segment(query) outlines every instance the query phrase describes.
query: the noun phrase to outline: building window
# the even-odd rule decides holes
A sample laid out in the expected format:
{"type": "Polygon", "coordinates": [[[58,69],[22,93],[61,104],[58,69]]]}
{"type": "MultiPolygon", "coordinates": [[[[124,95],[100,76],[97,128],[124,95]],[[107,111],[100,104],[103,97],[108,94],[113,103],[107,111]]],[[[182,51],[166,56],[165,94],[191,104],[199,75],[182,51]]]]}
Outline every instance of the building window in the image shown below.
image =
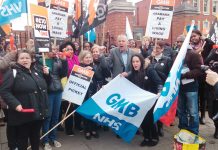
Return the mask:
{"type": "Polygon", "coordinates": [[[212,12],[216,14],[218,10],[217,11],[218,7],[218,0],[214,0],[212,1],[212,5],[213,9],[212,7],[212,12]]]}
{"type": "Polygon", "coordinates": [[[209,32],[210,26],[209,25],[209,21],[207,20],[205,21],[203,21],[203,32],[202,30],[203,35],[205,35],[206,36],[209,32]]]}
{"type": "Polygon", "coordinates": [[[193,5],[196,9],[197,8],[198,11],[200,11],[200,0],[193,0],[193,5]]]}
{"type": "Polygon", "coordinates": [[[203,12],[207,14],[209,14],[210,8],[209,9],[210,3],[210,1],[208,0],[204,0],[203,3],[203,12]]]}

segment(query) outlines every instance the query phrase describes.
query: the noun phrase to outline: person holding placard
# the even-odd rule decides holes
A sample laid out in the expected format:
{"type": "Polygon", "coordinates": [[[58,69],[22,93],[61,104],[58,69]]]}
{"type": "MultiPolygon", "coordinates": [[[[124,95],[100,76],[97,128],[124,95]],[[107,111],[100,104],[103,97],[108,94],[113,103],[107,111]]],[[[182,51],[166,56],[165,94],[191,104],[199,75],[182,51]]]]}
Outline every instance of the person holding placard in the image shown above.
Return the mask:
{"type": "MultiPolygon", "coordinates": [[[[45,61],[48,66],[50,70],[51,81],[49,85],[48,86],[49,108],[49,116],[43,123],[42,131],[44,135],[46,133],[58,123],[59,113],[61,102],[63,88],[61,82],[61,78],[67,76],[68,65],[66,60],[66,56],[65,56],[61,53],[58,52],[58,46],[52,45],[52,52],[47,53],[46,55],[47,57],[45,61]]],[[[50,143],[56,147],[61,147],[61,143],[57,141],[56,133],[56,129],[55,129],[47,135],[43,139],[44,150],[50,150],[51,148],[50,143]]]]}
{"type": "MultiPolygon", "coordinates": [[[[82,51],[79,56],[80,64],[81,67],[84,67],[89,70],[93,70],[95,73],[90,84],[85,97],[84,100],[85,101],[87,100],[93,95],[97,92],[97,80],[96,75],[98,75],[101,71],[99,73],[99,70],[96,70],[95,66],[93,64],[93,57],[91,52],[89,51],[82,51]]],[[[99,135],[97,131],[97,124],[94,122],[85,118],[83,118],[84,127],[85,137],[88,141],[89,140],[92,138],[90,137],[99,138],[99,135]]]]}
{"type": "Polygon", "coordinates": [[[0,89],[0,94],[6,103],[9,107],[8,112],[8,125],[12,126],[16,129],[12,130],[17,133],[10,133],[16,136],[16,146],[20,150],[27,149],[29,140],[31,145],[32,150],[39,150],[40,136],[40,131],[42,124],[43,120],[48,116],[48,105],[47,84],[50,80],[48,67],[44,66],[43,68],[32,63],[32,59],[31,54],[27,51],[23,50],[17,52],[16,59],[16,64],[4,74],[2,86],[1,84],[0,89]]]}
{"type": "MultiPolygon", "coordinates": [[[[67,77],[69,77],[72,70],[74,66],[75,65],[79,65],[79,63],[78,56],[74,53],[76,50],[75,46],[72,42],[68,41],[66,42],[60,46],[60,50],[66,58],[68,66],[67,77]]],[[[67,120],[66,118],[65,125],[65,131],[68,136],[74,136],[73,125],[73,116],[70,116],[67,120]]],[[[67,110],[68,106],[69,106],[69,102],[67,101],[63,101],[62,104],[63,110],[67,110]]],[[[75,109],[73,104],[71,104],[69,108],[69,111],[66,113],[69,114],[75,109]]],[[[79,123],[78,121],[77,123],[79,123]]]]}

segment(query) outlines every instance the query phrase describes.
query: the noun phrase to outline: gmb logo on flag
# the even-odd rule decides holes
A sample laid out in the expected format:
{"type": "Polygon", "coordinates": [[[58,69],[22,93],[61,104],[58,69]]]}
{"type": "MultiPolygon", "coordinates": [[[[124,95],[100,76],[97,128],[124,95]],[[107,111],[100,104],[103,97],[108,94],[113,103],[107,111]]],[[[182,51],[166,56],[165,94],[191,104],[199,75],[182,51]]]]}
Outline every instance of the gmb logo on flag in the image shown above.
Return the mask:
{"type": "Polygon", "coordinates": [[[130,142],[134,136],[137,130],[140,126],[147,112],[149,111],[156,101],[157,95],[151,93],[143,90],[138,87],[123,77],[118,76],[111,81],[102,89],[90,98],[76,110],[76,111],[86,118],[94,121],[102,125],[110,127],[117,134],[126,141],[130,142]]]}

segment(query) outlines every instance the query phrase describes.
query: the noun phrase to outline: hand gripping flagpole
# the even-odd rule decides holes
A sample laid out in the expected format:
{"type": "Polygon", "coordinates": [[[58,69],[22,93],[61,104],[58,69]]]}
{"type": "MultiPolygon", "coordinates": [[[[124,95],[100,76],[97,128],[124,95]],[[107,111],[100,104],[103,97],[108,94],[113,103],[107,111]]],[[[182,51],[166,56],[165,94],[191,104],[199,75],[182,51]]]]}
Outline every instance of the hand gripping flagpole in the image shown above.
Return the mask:
{"type": "Polygon", "coordinates": [[[172,105],[174,100],[178,94],[179,87],[179,83],[178,85],[176,84],[179,80],[180,82],[180,76],[177,76],[177,72],[182,70],[178,70],[178,68],[181,69],[182,64],[181,59],[182,61],[185,57],[186,53],[190,40],[191,35],[194,27],[195,21],[193,20],[191,26],[183,44],[170,71],[170,76],[168,76],[164,85],[164,87],[161,93],[161,95],[158,99],[153,112],[154,120],[154,122],[156,122],[163,116],[168,112],[172,105]]]}
{"type": "MultiPolygon", "coordinates": [[[[76,112],[76,110],[75,110],[72,112],[61,121],[57,124],[55,126],[42,136],[41,135],[40,140],[42,140],[42,138],[43,138],[56,128],[63,122],[76,112]]],[[[26,149],[30,149],[32,147],[30,146],[26,149]]]]}

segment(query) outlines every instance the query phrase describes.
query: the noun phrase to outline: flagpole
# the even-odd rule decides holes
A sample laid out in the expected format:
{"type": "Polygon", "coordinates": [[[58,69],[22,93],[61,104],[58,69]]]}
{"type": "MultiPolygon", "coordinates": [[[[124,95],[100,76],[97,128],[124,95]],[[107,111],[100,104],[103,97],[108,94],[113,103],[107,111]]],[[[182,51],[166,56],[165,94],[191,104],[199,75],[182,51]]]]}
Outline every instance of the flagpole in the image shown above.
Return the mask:
{"type": "MultiPolygon", "coordinates": [[[[81,0],[81,14],[82,20],[80,26],[80,30],[81,30],[83,22],[83,0],[81,0]]],[[[83,47],[83,38],[84,40],[83,35],[80,36],[80,38],[81,50],[82,52],[84,48],[83,47]]]]}
{"type": "Polygon", "coordinates": [[[101,46],[103,46],[105,38],[105,21],[103,24],[103,34],[101,44],[101,46]]]}
{"type": "Polygon", "coordinates": [[[27,7],[26,5],[27,13],[27,37],[28,39],[27,42],[30,38],[30,32],[29,28],[30,24],[29,25],[29,20],[28,7],[28,3],[26,1],[27,5],[26,3],[27,7]]]}
{"type": "MultiPolygon", "coordinates": [[[[63,119],[66,118],[66,117],[71,105],[71,102],[69,102],[68,107],[65,114],[63,119]]],[[[63,121],[61,125],[63,125],[64,122],[63,121]]]]}

